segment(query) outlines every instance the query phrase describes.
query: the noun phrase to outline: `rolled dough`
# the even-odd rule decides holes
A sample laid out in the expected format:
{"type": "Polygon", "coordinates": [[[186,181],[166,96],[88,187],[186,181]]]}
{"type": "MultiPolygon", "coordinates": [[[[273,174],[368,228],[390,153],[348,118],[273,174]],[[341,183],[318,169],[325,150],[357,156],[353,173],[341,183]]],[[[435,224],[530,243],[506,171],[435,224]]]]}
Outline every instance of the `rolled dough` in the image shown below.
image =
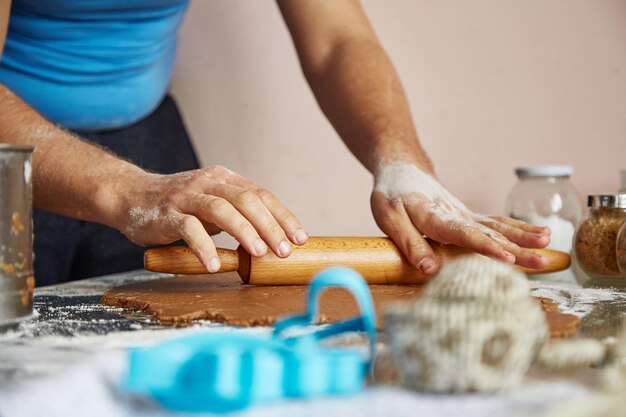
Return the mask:
{"type": "MultiPolygon", "coordinates": [[[[126,285],[111,289],[103,295],[101,302],[107,305],[124,307],[147,312],[163,323],[181,326],[189,325],[194,320],[204,319],[236,326],[263,326],[272,325],[280,316],[304,313],[307,286],[252,286],[242,285],[238,276],[234,273],[209,275],[181,276],[166,278],[126,285]]],[[[357,306],[351,295],[345,290],[338,288],[330,288],[321,295],[319,323],[332,322],[354,316],[359,312],[357,306]]],[[[371,285],[370,289],[377,313],[378,326],[382,327],[382,313],[386,304],[398,301],[408,301],[419,296],[422,286],[371,285]]],[[[577,316],[562,314],[554,311],[554,304],[545,298],[539,301],[546,312],[552,337],[565,337],[575,333],[580,321],[577,316]]]]}

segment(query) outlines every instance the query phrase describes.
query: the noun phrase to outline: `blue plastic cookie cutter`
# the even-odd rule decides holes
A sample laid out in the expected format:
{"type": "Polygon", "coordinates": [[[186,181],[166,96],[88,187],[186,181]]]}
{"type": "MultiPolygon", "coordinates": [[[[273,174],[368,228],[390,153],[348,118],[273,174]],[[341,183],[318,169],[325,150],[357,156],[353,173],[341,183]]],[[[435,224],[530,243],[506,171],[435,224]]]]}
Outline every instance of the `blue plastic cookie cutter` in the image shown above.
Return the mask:
{"type": "Polygon", "coordinates": [[[308,310],[305,314],[287,317],[276,322],[271,335],[255,335],[235,330],[203,333],[171,340],[150,348],[135,349],[130,352],[128,373],[123,384],[123,390],[130,393],[151,397],[164,406],[174,411],[223,413],[242,409],[253,404],[275,402],[283,399],[330,395],[345,395],[357,392],[362,388],[374,354],[376,331],[375,311],[367,284],[360,275],[351,269],[335,267],[323,271],[311,281],[307,297],[308,310]],[[318,303],[321,292],[328,287],[341,287],[351,291],[362,313],[357,317],[321,327],[313,327],[319,311],[318,303]],[[369,353],[357,348],[334,348],[321,346],[321,339],[352,331],[365,332],[369,342],[369,353]]]}

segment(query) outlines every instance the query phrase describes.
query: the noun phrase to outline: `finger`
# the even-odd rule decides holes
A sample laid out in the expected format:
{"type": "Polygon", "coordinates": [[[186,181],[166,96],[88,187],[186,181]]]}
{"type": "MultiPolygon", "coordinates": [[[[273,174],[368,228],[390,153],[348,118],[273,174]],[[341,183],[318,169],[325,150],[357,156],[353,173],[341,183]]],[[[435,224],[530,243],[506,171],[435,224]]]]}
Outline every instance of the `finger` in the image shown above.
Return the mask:
{"type": "Polygon", "coordinates": [[[413,203],[404,206],[414,225],[431,239],[446,244],[452,244],[470,249],[483,255],[509,263],[515,263],[515,256],[507,251],[497,242],[485,234],[480,228],[484,228],[495,236],[496,232],[454,211],[441,210],[439,206],[435,207],[431,204],[413,203]],[[446,212],[444,217],[439,213],[442,211],[446,212]]]}
{"type": "MultiPolygon", "coordinates": [[[[444,241],[458,246],[467,248],[482,255],[511,264],[515,263],[516,258],[514,254],[505,249],[502,244],[489,235],[497,232],[487,234],[479,228],[480,224],[471,225],[473,224],[463,221],[449,221],[446,225],[441,225],[441,223],[433,222],[431,228],[438,227],[445,236],[444,238],[436,238],[434,239],[444,241]]],[[[427,232],[428,237],[438,232],[427,232]]]]}
{"type": "Polygon", "coordinates": [[[187,202],[187,206],[183,208],[202,219],[204,221],[213,224],[226,232],[232,236],[245,248],[247,252],[254,256],[261,257],[267,253],[267,246],[260,237],[257,231],[252,225],[231,203],[220,197],[210,196],[202,194],[198,194],[187,202]]]}
{"type": "Polygon", "coordinates": [[[261,188],[257,188],[256,193],[260,199],[265,205],[283,229],[291,241],[296,244],[301,245],[307,242],[308,238],[308,234],[305,229],[295,215],[285,206],[270,192],[261,188]]]}
{"type": "Polygon", "coordinates": [[[199,219],[191,215],[179,215],[173,222],[172,226],[177,227],[179,235],[188,245],[200,261],[209,272],[215,272],[219,271],[221,264],[215,245],[199,219]]]}
{"type": "Polygon", "coordinates": [[[255,193],[249,189],[229,184],[216,184],[211,188],[210,193],[226,200],[250,222],[264,240],[272,249],[275,254],[280,257],[288,257],[291,253],[291,245],[286,236],[285,232],[276,219],[255,193]]]}
{"type": "Polygon", "coordinates": [[[503,236],[483,225],[483,233],[489,236],[504,247],[509,252],[515,256],[515,263],[521,266],[537,269],[546,267],[549,261],[548,258],[534,253],[527,249],[522,248],[516,244],[508,240],[503,236]]]}
{"type": "Polygon", "coordinates": [[[388,200],[382,193],[373,192],[371,201],[373,214],[380,229],[391,238],[405,256],[409,263],[422,272],[427,275],[431,275],[437,272],[440,266],[440,261],[428,243],[423,237],[420,231],[416,229],[400,201],[396,202],[388,200]]]}
{"type": "Polygon", "coordinates": [[[524,222],[520,220],[502,216],[490,216],[486,219],[491,219],[511,226],[522,230],[529,233],[533,233],[541,235],[551,235],[551,230],[547,227],[539,226],[524,222]]]}
{"type": "Polygon", "coordinates": [[[544,248],[549,244],[550,240],[549,235],[543,234],[538,234],[525,231],[524,230],[496,220],[492,220],[492,221],[484,223],[481,221],[480,223],[487,227],[492,229],[500,233],[510,241],[527,248],[544,248]]]}
{"type": "Polygon", "coordinates": [[[262,188],[243,177],[239,176],[233,176],[228,179],[228,183],[249,189],[254,191],[283,229],[293,244],[303,245],[308,239],[308,234],[296,216],[276,197],[270,192],[262,188]]]}
{"type": "Polygon", "coordinates": [[[483,233],[485,232],[478,227],[477,223],[476,226],[466,225],[468,226],[462,226],[462,231],[459,235],[459,240],[460,246],[466,247],[475,251],[476,252],[494,259],[496,259],[509,264],[514,264],[516,261],[516,256],[505,247],[502,243],[502,241],[496,241],[492,235],[483,233]]]}

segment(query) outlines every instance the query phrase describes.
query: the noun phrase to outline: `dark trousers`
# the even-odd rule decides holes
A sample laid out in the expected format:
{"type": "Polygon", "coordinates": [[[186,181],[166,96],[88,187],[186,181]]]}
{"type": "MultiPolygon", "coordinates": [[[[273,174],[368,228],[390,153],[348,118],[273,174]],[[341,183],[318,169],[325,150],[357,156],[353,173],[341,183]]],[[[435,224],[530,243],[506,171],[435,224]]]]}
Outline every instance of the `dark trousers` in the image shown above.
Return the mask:
{"type": "MultiPolygon", "coordinates": [[[[69,218],[41,210],[34,210],[34,248],[35,256],[34,267],[37,286],[49,285],[79,279],[142,268],[143,247],[134,244],[117,230],[98,224],[69,218]]],[[[127,159],[149,171],[166,174],[199,168],[199,164],[186,130],[174,101],[169,95],[149,117],[131,126],[117,130],[90,133],[76,132],[82,137],[109,149],[115,154],[127,159]]]]}

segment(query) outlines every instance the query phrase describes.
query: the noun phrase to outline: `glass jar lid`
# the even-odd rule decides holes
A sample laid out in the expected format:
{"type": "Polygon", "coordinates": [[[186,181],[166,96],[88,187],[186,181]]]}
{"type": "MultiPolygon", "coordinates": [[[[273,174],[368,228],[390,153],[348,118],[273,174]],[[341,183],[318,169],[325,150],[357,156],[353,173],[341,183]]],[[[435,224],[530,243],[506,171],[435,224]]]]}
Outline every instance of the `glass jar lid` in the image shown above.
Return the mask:
{"type": "Polygon", "coordinates": [[[596,195],[589,195],[588,197],[587,206],[591,208],[626,208],[626,194],[598,194],[596,195]]]}
{"type": "Polygon", "coordinates": [[[519,178],[530,177],[570,177],[573,173],[573,167],[566,165],[541,165],[537,166],[519,167],[515,169],[515,173],[519,178]]]}

